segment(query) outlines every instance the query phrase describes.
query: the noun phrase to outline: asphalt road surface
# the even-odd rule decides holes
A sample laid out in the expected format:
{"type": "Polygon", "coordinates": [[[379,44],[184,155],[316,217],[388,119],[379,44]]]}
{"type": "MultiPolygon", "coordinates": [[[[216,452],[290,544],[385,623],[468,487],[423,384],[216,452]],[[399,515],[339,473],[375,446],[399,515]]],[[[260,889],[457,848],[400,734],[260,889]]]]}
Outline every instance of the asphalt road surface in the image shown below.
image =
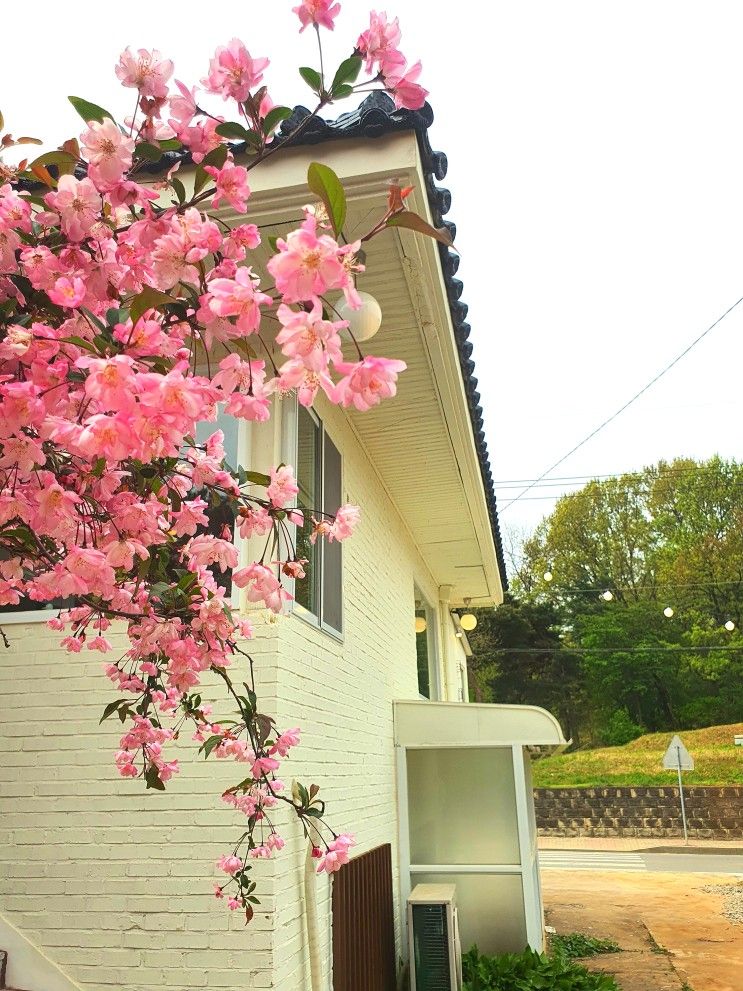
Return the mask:
{"type": "Polygon", "coordinates": [[[541,869],[558,870],[653,872],[730,874],[743,877],[743,851],[739,854],[700,851],[648,852],[541,850],[538,855],[541,869]]]}

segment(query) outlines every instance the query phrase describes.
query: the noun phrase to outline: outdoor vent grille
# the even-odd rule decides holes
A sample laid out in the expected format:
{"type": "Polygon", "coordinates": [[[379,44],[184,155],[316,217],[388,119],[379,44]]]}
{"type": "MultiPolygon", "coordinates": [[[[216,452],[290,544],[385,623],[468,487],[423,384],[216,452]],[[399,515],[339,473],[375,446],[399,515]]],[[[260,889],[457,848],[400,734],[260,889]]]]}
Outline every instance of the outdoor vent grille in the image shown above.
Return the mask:
{"type": "Polygon", "coordinates": [[[394,920],[391,846],[386,844],[367,853],[355,857],[340,871],[334,875],[332,897],[333,939],[333,991],[393,991],[397,988],[394,920]]]}
{"type": "Polygon", "coordinates": [[[449,938],[446,906],[442,904],[412,905],[415,978],[416,991],[452,991],[449,952],[449,938]]]}

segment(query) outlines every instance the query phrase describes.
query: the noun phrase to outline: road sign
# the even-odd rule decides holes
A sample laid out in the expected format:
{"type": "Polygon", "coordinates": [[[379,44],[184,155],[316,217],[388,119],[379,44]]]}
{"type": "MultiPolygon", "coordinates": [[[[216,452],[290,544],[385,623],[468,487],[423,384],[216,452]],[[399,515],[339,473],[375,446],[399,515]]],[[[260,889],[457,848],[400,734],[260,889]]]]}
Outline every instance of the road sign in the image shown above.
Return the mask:
{"type": "Polygon", "coordinates": [[[679,791],[681,810],[685,844],[688,844],[688,834],[682,777],[682,770],[694,770],[694,761],[678,735],[674,736],[663,758],[663,767],[667,769],[675,769],[678,775],[679,791]]]}
{"type": "Polygon", "coordinates": [[[663,767],[666,769],[679,770],[694,770],[694,761],[678,735],[675,734],[663,758],[663,767]]]}
{"type": "Polygon", "coordinates": [[[742,746],[743,748],[743,735],[735,735],[734,738],[734,742],[736,746],[742,746]]]}

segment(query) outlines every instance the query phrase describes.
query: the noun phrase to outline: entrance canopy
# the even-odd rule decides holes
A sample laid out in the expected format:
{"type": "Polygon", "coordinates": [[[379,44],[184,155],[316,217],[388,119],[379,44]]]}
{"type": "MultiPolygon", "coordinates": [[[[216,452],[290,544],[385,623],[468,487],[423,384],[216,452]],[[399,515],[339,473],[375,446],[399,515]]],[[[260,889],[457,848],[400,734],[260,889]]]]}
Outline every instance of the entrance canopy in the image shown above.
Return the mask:
{"type": "Polygon", "coordinates": [[[548,711],[535,706],[463,703],[433,703],[426,701],[401,701],[395,703],[394,721],[395,727],[395,744],[402,747],[451,746],[469,747],[514,746],[533,748],[552,753],[561,751],[568,745],[557,719],[548,711]]]}

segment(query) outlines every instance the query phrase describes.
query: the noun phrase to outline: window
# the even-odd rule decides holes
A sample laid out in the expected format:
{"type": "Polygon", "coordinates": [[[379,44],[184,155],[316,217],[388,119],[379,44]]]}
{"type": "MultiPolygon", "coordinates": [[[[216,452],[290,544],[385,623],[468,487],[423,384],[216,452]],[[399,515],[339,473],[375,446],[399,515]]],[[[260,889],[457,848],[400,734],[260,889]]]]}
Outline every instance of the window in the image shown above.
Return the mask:
{"type": "Polygon", "coordinates": [[[312,531],[312,516],[318,517],[318,512],[334,515],[342,503],[342,461],[340,453],[328,435],[316,414],[303,406],[298,406],[296,421],[296,446],[295,469],[299,491],[296,502],[305,514],[305,525],[297,530],[297,557],[306,559],[305,577],[294,582],[294,595],[296,604],[322,627],[338,633],[342,632],[342,548],[340,543],[318,540],[313,544],[310,539],[312,531]]]}
{"type": "Polygon", "coordinates": [[[415,592],[415,629],[418,687],[419,695],[423,698],[437,700],[440,694],[439,687],[438,655],[435,622],[435,612],[416,587],[415,592]]]}
{"type": "MultiPolygon", "coordinates": [[[[217,429],[222,431],[224,435],[225,462],[228,468],[236,470],[240,461],[240,439],[241,421],[234,417],[224,413],[220,404],[216,421],[201,421],[196,425],[195,442],[202,446],[217,429]]],[[[209,522],[206,532],[216,537],[234,540],[234,514],[230,505],[224,501],[214,505],[210,505],[204,510],[209,522]],[[227,536],[225,528],[230,532],[227,536]]],[[[229,601],[232,595],[232,569],[222,572],[216,564],[209,569],[218,585],[225,589],[225,598],[229,601]]]]}

